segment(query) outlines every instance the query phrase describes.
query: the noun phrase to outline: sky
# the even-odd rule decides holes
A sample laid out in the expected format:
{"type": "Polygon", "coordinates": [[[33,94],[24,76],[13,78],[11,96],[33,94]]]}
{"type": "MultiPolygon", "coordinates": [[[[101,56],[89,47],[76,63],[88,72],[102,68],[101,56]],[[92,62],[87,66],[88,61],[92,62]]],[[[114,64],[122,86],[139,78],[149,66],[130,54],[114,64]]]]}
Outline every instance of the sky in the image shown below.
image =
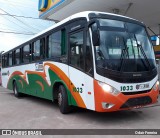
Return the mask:
{"type": "Polygon", "coordinates": [[[52,25],[54,24],[54,22],[45,20],[37,19],[39,18],[38,5],[38,0],[0,0],[0,44],[0,52],[5,51],[5,52],[17,46],[22,43],[26,40],[33,36],[37,33],[42,31],[42,30],[46,29],[52,25]],[[9,15],[15,15],[20,16],[31,17],[33,18],[28,18],[8,16],[9,15]],[[19,34],[14,34],[16,33],[21,33],[19,34]]]}

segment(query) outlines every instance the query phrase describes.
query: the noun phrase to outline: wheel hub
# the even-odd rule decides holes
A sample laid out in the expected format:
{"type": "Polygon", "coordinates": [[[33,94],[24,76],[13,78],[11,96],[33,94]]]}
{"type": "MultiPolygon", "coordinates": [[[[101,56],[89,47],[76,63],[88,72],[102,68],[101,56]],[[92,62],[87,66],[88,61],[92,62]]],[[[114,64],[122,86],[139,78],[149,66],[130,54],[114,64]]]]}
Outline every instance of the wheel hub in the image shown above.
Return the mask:
{"type": "Polygon", "coordinates": [[[17,94],[17,90],[15,86],[14,90],[15,94],[17,94]]]}
{"type": "Polygon", "coordinates": [[[61,106],[62,100],[62,94],[60,92],[58,95],[58,105],[61,106]]]}

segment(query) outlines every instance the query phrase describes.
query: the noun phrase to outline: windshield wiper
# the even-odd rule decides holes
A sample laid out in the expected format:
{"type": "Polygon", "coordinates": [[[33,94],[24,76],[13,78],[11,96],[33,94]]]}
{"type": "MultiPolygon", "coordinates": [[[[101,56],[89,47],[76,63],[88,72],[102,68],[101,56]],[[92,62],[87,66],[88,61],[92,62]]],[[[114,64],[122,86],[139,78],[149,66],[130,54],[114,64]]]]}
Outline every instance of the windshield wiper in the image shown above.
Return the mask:
{"type": "MultiPolygon", "coordinates": [[[[134,35],[137,45],[137,47],[141,50],[141,54],[142,52],[144,59],[145,57],[145,60],[148,64],[150,70],[151,70],[151,66],[149,61],[143,49],[141,44],[138,44],[137,38],[136,37],[134,33],[134,35]]],[[[138,53],[140,56],[139,52],[138,53]]]]}
{"type": "Polygon", "coordinates": [[[126,55],[128,58],[129,59],[128,47],[127,46],[125,43],[124,37],[123,39],[123,43],[124,41],[125,48],[123,49],[122,50],[120,61],[121,61],[120,68],[119,70],[122,71],[124,65],[126,60],[125,57],[126,55]]]}

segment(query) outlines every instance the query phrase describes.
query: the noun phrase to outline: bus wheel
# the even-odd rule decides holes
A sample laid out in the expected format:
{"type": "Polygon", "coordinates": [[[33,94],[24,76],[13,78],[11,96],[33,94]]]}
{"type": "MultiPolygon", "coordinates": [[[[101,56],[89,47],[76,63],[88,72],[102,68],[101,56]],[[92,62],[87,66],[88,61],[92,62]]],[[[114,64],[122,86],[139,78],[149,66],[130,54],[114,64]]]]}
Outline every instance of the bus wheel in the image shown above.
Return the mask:
{"type": "Polygon", "coordinates": [[[58,103],[60,110],[60,111],[62,114],[66,114],[70,112],[71,110],[71,108],[68,104],[68,98],[66,90],[63,85],[61,85],[59,86],[58,97],[58,103]]]}
{"type": "Polygon", "coordinates": [[[16,82],[17,81],[14,81],[13,86],[13,90],[15,97],[20,97],[22,95],[18,92],[18,88],[16,82]]]}

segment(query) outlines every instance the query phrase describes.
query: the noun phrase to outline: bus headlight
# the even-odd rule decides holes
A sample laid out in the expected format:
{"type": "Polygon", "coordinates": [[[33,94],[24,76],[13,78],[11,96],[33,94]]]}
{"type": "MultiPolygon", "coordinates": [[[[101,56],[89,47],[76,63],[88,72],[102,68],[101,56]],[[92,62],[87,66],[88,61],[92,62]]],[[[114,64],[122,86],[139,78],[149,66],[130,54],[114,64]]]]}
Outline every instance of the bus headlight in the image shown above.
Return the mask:
{"type": "Polygon", "coordinates": [[[157,81],[153,87],[154,90],[156,91],[159,87],[159,81],[157,81]]]}
{"type": "Polygon", "coordinates": [[[100,86],[101,86],[104,91],[112,94],[116,96],[117,95],[121,92],[119,91],[113,87],[107,84],[102,82],[98,82],[100,86]]]}

